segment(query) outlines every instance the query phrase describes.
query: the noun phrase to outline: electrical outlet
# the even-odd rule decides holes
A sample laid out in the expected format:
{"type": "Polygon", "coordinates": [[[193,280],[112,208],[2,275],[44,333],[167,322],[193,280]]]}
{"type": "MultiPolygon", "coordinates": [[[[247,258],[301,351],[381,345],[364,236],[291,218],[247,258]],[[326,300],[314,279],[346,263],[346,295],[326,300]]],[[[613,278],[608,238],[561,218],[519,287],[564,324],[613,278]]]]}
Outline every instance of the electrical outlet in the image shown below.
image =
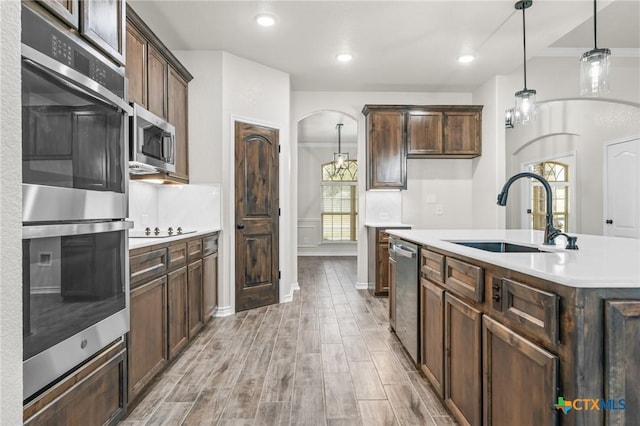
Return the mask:
{"type": "Polygon", "coordinates": [[[438,215],[443,215],[444,213],[443,209],[443,205],[441,204],[437,204],[435,208],[435,214],[438,215]]]}

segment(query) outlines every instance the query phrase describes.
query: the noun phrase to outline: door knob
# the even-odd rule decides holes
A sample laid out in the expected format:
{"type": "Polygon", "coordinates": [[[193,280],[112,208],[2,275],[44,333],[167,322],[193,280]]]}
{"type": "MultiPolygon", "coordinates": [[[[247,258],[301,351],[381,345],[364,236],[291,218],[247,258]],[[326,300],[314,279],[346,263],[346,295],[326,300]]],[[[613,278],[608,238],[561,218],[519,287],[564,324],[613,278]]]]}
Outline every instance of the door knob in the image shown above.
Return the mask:
{"type": "Polygon", "coordinates": [[[237,229],[244,229],[244,227],[245,227],[243,223],[239,223],[238,225],[237,223],[237,229]]]}
{"type": "Polygon", "coordinates": [[[606,222],[606,224],[613,224],[613,220],[609,219],[607,219],[606,222]]]}

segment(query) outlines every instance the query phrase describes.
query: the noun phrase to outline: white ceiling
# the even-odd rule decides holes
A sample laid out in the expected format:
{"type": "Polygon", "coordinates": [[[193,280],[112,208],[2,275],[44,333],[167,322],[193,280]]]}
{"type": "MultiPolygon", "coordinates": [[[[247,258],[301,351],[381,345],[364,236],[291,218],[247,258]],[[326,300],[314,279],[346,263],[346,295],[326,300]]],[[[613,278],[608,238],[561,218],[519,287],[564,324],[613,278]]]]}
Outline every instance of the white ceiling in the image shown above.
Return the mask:
{"type": "MultiPolygon", "coordinates": [[[[522,14],[514,9],[514,1],[501,0],[493,1],[358,1],[247,1],[129,0],[133,7],[171,50],[222,50],[289,73],[293,90],[406,91],[471,91],[493,76],[511,73],[522,64],[522,14]],[[277,16],[277,24],[269,28],[258,27],[253,18],[262,11],[277,16]],[[354,59],[348,64],[337,63],[334,55],[345,50],[352,52],[354,59]],[[473,53],[478,58],[472,64],[460,65],[456,58],[463,53],[473,53]]],[[[536,0],[526,13],[528,57],[549,53],[550,49],[593,48],[593,2],[589,0],[536,0]]],[[[640,45],[640,0],[598,1],[598,47],[639,49],[640,45]]]]}
{"type": "Polygon", "coordinates": [[[349,148],[349,152],[356,152],[357,144],[357,122],[349,116],[341,112],[335,111],[321,111],[312,114],[302,119],[298,123],[298,143],[308,145],[323,144],[337,147],[338,136],[337,125],[339,123],[343,124],[341,131],[341,140],[342,146],[349,148]]]}

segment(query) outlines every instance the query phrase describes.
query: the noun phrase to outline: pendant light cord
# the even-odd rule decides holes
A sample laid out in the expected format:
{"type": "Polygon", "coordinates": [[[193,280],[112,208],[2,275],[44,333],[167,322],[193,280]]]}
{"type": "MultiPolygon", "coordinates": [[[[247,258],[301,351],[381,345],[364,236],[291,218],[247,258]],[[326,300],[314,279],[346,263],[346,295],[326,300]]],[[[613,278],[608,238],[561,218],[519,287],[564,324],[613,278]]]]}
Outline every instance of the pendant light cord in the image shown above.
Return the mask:
{"type": "Polygon", "coordinates": [[[343,124],[342,123],[338,123],[340,124],[337,124],[338,130],[338,153],[341,153],[341,128],[343,124]]]}
{"type": "Polygon", "coordinates": [[[526,69],[526,28],[525,15],[525,11],[526,7],[523,5],[522,9],[523,15],[523,54],[524,62],[523,60],[524,70],[524,90],[527,90],[526,77],[527,72],[526,69]]]}
{"type": "Polygon", "coordinates": [[[594,50],[597,49],[597,15],[596,0],[594,0],[594,50]]]}

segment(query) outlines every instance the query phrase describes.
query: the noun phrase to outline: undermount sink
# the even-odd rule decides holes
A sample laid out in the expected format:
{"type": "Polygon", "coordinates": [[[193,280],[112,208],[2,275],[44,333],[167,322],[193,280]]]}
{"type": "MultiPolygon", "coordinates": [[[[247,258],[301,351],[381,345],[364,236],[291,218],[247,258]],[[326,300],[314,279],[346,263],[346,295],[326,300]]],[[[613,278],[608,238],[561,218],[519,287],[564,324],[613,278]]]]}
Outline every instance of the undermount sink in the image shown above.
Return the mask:
{"type": "Polygon", "coordinates": [[[489,242],[481,241],[449,241],[449,242],[469,247],[492,252],[505,253],[532,253],[541,252],[546,253],[549,251],[541,250],[535,247],[520,245],[502,241],[493,241],[489,242]]]}

